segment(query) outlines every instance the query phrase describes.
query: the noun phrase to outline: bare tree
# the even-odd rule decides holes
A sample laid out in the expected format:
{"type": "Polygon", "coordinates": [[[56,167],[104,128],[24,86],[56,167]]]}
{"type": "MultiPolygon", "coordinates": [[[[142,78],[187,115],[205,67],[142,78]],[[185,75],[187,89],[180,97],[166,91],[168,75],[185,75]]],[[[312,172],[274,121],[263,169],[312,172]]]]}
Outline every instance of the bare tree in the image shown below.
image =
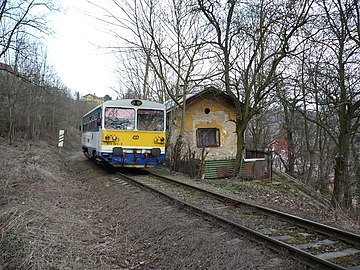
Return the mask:
{"type": "MultiPolygon", "coordinates": [[[[123,28],[127,29],[130,34],[125,36],[120,34],[115,28],[113,34],[126,42],[125,48],[139,52],[141,51],[143,57],[146,61],[144,64],[144,88],[151,68],[162,83],[167,94],[176,102],[178,102],[179,96],[187,93],[187,89],[189,85],[202,79],[200,66],[204,63],[203,55],[199,53],[204,44],[200,42],[205,32],[199,26],[197,15],[191,13],[192,11],[185,1],[176,0],[162,1],[149,0],[132,2],[122,1],[113,1],[126,16],[126,20],[118,19],[114,13],[109,16],[118,22],[119,29],[123,28]]],[[[119,51],[123,52],[120,46],[119,51]]]]}
{"type": "Polygon", "coordinates": [[[359,129],[360,95],[359,87],[360,79],[358,71],[360,67],[357,60],[360,54],[360,48],[348,29],[354,29],[352,20],[355,7],[355,14],[359,13],[359,5],[353,7],[349,1],[323,0],[321,6],[324,12],[324,16],[320,18],[325,25],[321,33],[323,40],[317,42],[326,45],[326,56],[322,63],[322,73],[325,79],[322,88],[322,105],[326,114],[333,117],[321,122],[317,121],[328,134],[336,146],[334,158],[334,168],[335,174],[332,201],[333,205],[347,208],[351,207],[352,193],[352,188],[355,183],[350,181],[349,172],[350,150],[351,140],[355,132],[359,129]]]}
{"type": "Polygon", "coordinates": [[[29,117],[34,114],[27,114],[27,117],[20,117],[19,108],[24,109],[29,102],[33,100],[34,95],[38,93],[32,90],[41,84],[30,74],[28,66],[31,65],[33,70],[35,66],[35,62],[31,63],[32,55],[40,55],[34,52],[38,45],[33,42],[41,35],[51,33],[46,24],[46,12],[53,9],[50,1],[27,0],[25,1],[13,1],[3,0],[0,5],[0,59],[6,63],[0,66],[2,70],[4,82],[2,82],[4,86],[0,91],[0,99],[6,102],[6,112],[8,115],[8,120],[5,124],[5,128],[9,141],[12,142],[18,131],[23,130],[26,123],[22,120],[27,119],[28,125],[30,121],[32,126],[28,131],[31,137],[35,129],[33,125],[35,122],[31,121],[29,117]],[[30,97],[26,101],[25,97],[30,97]]]}
{"type": "Polygon", "coordinates": [[[13,1],[3,0],[0,4],[0,60],[9,49],[14,49],[14,43],[16,39],[17,34],[20,33],[33,36],[38,32],[48,33],[50,31],[46,26],[44,12],[38,12],[44,8],[50,9],[50,7],[45,1],[39,0],[31,0],[13,1]]]}
{"type": "Polygon", "coordinates": [[[0,63],[0,136],[7,137],[10,143],[23,138],[35,140],[40,138],[44,139],[56,136],[59,128],[64,129],[77,126],[80,118],[88,108],[80,100],[74,101],[69,91],[63,84],[52,67],[48,65],[46,53],[39,42],[40,37],[51,32],[46,25],[46,12],[55,10],[51,0],[19,0],[11,1],[5,0],[0,2],[0,61],[6,63],[0,63]]]}
{"type": "Polygon", "coordinates": [[[244,134],[250,120],[261,108],[269,94],[274,89],[279,74],[278,69],[283,59],[296,52],[298,44],[295,37],[299,29],[307,23],[308,16],[312,1],[265,1],[267,0],[241,2],[236,0],[228,1],[215,1],[197,0],[200,11],[204,14],[215,34],[215,39],[208,41],[219,49],[220,63],[222,63],[223,81],[226,91],[235,103],[237,111],[236,121],[237,139],[237,154],[235,162],[235,171],[239,171],[241,165],[242,153],[245,147],[244,134]],[[222,9],[226,13],[221,13],[222,9]]]}
{"type": "Polygon", "coordinates": [[[103,13],[94,17],[104,24],[104,30],[114,38],[114,44],[100,46],[104,49],[110,51],[118,58],[119,68],[116,70],[119,76],[122,89],[117,92],[119,97],[124,96],[128,96],[147,99],[151,99],[162,102],[164,96],[160,93],[164,89],[156,89],[157,85],[153,83],[152,74],[152,68],[151,59],[153,47],[151,39],[146,34],[143,29],[144,20],[153,13],[153,1],[142,2],[144,1],[112,0],[107,1],[107,5],[99,5],[96,1],[88,0],[90,4],[98,8],[103,13]]]}
{"type": "Polygon", "coordinates": [[[349,17],[349,22],[346,26],[346,29],[350,38],[360,46],[360,1],[358,0],[351,0],[347,1],[344,1],[343,6],[344,4],[344,9],[347,13],[349,17]]]}
{"type": "Polygon", "coordinates": [[[309,180],[314,177],[317,170],[317,175],[321,189],[325,190],[325,186],[328,184],[330,172],[334,171],[334,180],[332,196],[332,202],[335,207],[349,208],[351,205],[352,191],[356,182],[351,176],[351,170],[356,170],[356,165],[352,162],[351,153],[351,144],[359,128],[360,93],[358,87],[360,79],[358,71],[359,67],[358,58],[360,53],[356,38],[356,33],[353,18],[358,11],[354,10],[349,1],[324,0],[313,10],[318,13],[311,28],[305,28],[304,33],[308,38],[301,54],[298,58],[297,64],[300,74],[295,78],[297,93],[301,95],[301,101],[297,109],[302,114],[304,123],[303,148],[307,153],[307,157],[302,156],[307,166],[309,180]],[[316,124],[316,128],[310,127],[316,124]]]}

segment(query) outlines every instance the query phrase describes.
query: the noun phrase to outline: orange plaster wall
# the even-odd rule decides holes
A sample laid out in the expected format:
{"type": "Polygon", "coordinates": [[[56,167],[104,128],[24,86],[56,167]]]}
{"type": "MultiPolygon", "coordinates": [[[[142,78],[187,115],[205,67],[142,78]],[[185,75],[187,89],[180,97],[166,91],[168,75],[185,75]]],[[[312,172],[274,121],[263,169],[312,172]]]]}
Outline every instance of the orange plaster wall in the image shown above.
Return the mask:
{"type": "MultiPolygon", "coordinates": [[[[234,108],[226,103],[217,101],[213,98],[210,97],[205,99],[199,99],[187,104],[186,110],[185,129],[185,137],[193,150],[200,152],[202,150],[196,147],[196,128],[219,128],[220,134],[221,147],[207,148],[209,152],[208,159],[214,159],[218,158],[220,159],[234,155],[234,146],[236,141],[235,128],[235,124],[228,120],[234,120],[236,114],[234,108]],[[206,115],[204,111],[206,108],[210,108],[210,113],[206,115]]],[[[178,111],[177,126],[180,126],[181,116],[181,111],[178,111]]]]}
{"type": "MultiPolygon", "coordinates": [[[[202,100],[188,104],[187,111],[187,115],[185,123],[185,128],[187,132],[191,132],[198,128],[218,128],[222,131],[224,125],[224,121],[228,121],[235,118],[235,111],[224,103],[217,102],[213,99],[209,98],[210,99],[202,100]],[[208,115],[203,111],[207,108],[211,109],[208,115]]],[[[224,133],[220,135],[225,135],[224,133]]]]}

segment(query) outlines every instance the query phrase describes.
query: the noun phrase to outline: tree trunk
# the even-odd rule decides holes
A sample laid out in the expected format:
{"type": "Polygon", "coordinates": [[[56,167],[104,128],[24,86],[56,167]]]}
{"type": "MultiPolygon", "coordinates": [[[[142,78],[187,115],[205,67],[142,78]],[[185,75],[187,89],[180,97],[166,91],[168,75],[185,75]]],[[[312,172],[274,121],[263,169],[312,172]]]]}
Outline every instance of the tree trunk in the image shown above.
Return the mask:
{"type": "Polygon", "coordinates": [[[293,134],[291,130],[289,130],[287,131],[288,149],[288,156],[287,169],[287,173],[291,175],[295,174],[294,173],[295,163],[295,157],[294,153],[295,153],[294,145],[293,134]]]}
{"type": "Polygon", "coordinates": [[[180,134],[177,139],[174,147],[172,153],[173,156],[172,161],[172,170],[177,171],[178,171],[180,162],[181,160],[181,151],[183,144],[183,138],[180,134]]]}
{"type": "Polygon", "coordinates": [[[240,118],[237,119],[236,127],[237,137],[236,156],[234,165],[234,169],[235,175],[237,175],[239,176],[242,163],[245,146],[245,133],[248,122],[249,121],[244,121],[240,118]]]}
{"type": "Polygon", "coordinates": [[[348,164],[350,149],[350,135],[351,119],[347,112],[348,108],[348,104],[341,104],[339,111],[339,118],[340,124],[338,144],[338,154],[335,158],[335,168],[334,189],[332,199],[332,203],[334,207],[339,206],[345,209],[351,208],[352,199],[351,188],[349,179],[348,168],[348,164]]]}
{"type": "Polygon", "coordinates": [[[9,144],[12,144],[14,138],[16,134],[16,123],[17,125],[15,114],[16,111],[15,102],[11,95],[9,93],[8,97],[9,113],[9,127],[7,136],[9,144]]]}

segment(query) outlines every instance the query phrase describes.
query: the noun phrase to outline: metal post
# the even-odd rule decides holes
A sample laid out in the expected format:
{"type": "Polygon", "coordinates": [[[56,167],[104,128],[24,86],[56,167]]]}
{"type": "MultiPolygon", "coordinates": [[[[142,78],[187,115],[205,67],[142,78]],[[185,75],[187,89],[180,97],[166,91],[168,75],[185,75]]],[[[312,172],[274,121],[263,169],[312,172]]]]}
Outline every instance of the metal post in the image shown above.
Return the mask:
{"type": "Polygon", "coordinates": [[[59,130],[59,139],[58,143],[59,151],[59,155],[61,154],[61,150],[64,144],[64,130],[59,130]]]}

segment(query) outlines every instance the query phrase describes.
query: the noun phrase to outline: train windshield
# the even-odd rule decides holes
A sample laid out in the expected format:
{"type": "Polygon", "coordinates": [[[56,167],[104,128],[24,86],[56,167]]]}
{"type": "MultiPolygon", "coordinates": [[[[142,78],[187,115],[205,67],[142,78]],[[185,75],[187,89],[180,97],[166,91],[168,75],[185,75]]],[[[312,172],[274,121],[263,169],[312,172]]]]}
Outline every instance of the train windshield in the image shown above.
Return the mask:
{"type": "Polygon", "coordinates": [[[122,108],[116,108],[108,107],[106,108],[105,109],[105,129],[109,129],[128,130],[133,130],[135,127],[135,111],[134,109],[122,108]]]}
{"type": "Polygon", "coordinates": [[[164,111],[159,110],[143,109],[139,109],[137,112],[138,117],[137,118],[137,126],[138,130],[155,131],[163,131],[164,129],[164,111]]]}

